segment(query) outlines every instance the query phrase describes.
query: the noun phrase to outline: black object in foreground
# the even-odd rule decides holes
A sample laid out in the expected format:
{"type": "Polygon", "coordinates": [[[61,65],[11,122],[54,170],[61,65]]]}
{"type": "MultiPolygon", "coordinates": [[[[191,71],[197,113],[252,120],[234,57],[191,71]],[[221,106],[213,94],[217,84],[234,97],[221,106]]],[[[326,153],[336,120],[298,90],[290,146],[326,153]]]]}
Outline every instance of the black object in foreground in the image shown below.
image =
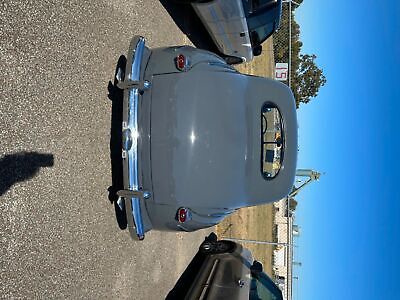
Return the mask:
{"type": "Polygon", "coordinates": [[[52,167],[54,164],[54,158],[53,154],[42,153],[34,152],[17,152],[19,153],[8,154],[0,159],[0,196],[2,195],[16,183],[28,180],[36,176],[39,171],[41,167],[52,167]]]}

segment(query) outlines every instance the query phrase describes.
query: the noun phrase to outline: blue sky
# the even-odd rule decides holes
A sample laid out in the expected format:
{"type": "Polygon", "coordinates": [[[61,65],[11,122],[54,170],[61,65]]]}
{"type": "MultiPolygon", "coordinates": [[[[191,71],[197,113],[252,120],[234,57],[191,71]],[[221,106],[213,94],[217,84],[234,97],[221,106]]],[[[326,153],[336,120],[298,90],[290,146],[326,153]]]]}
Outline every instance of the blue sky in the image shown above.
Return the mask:
{"type": "Polygon", "coordinates": [[[299,126],[299,168],[311,168],[325,173],[318,182],[309,186],[297,196],[298,204],[296,219],[301,228],[301,236],[296,241],[295,258],[303,264],[294,271],[299,278],[294,288],[294,299],[309,300],[318,299],[400,299],[400,290],[398,282],[400,270],[400,191],[399,177],[400,163],[400,116],[400,82],[400,1],[304,0],[295,17],[301,27],[302,53],[317,54],[317,64],[323,69],[328,83],[321,89],[319,95],[308,104],[300,106],[298,112],[299,126]]]}

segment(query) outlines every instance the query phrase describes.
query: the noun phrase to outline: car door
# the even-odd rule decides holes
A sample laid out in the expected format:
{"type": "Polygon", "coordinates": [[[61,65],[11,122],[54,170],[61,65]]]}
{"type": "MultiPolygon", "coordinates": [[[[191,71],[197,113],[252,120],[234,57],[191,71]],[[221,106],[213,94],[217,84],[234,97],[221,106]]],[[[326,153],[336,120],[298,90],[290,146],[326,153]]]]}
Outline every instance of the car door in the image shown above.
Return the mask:
{"type": "Polygon", "coordinates": [[[219,50],[225,55],[239,57],[249,61],[252,57],[252,52],[248,30],[242,2],[241,0],[216,0],[206,3],[196,3],[192,5],[199,17],[202,21],[219,50]]]}
{"type": "Polygon", "coordinates": [[[219,261],[217,270],[212,280],[208,293],[208,299],[231,299],[233,300],[248,299],[250,288],[250,269],[244,263],[241,257],[234,255],[227,255],[219,260],[219,261]]]}
{"type": "Polygon", "coordinates": [[[212,255],[208,257],[201,268],[188,293],[185,297],[185,300],[194,299],[209,299],[207,300],[221,299],[240,300],[249,298],[250,286],[250,273],[249,269],[238,256],[230,253],[226,253],[224,254],[212,255]]]}

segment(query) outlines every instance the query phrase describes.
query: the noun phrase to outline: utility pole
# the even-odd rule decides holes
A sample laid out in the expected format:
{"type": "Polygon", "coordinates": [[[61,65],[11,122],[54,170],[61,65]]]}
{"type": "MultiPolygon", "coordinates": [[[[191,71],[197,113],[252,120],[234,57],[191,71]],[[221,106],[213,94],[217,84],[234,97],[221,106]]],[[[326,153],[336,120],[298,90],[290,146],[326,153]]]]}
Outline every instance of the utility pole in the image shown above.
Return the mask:
{"type": "Polygon", "coordinates": [[[308,179],[298,187],[296,187],[294,186],[292,191],[289,195],[288,197],[291,198],[296,196],[300,191],[301,190],[312,181],[318,181],[320,177],[321,173],[318,172],[313,170],[307,169],[297,169],[296,174],[297,177],[308,177],[308,179]]]}

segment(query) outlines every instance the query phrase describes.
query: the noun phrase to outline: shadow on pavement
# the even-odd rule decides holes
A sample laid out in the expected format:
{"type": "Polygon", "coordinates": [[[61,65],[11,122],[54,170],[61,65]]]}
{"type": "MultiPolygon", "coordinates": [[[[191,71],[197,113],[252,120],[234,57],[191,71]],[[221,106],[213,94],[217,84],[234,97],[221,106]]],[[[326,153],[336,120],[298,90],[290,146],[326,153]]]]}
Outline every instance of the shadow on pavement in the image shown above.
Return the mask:
{"type": "Polygon", "coordinates": [[[53,154],[42,153],[34,152],[17,152],[19,153],[8,154],[0,159],[0,196],[2,195],[16,183],[28,180],[34,177],[38,172],[41,167],[52,167],[54,164],[54,158],[53,154]]]}
{"type": "MultiPolygon", "coordinates": [[[[117,82],[114,76],[114,82],[109,81],[108,86],[108,97],[112,102],[111,120],[110,139],[110,153],[111,167],[112,185],[108,188],[109,196],[109,200],[114,206],[117,222],[120,229],[127,229],[127,221],[125,211],[120,209],[117,203],[118,198],[117,191],[123,189],[123,175],[121,151],[122,139],[122,123],[123,101],[123,91],[116,86],[117,82]]],[[[126,59],[125,55],[121,55],[117,63],[116,72],[120,66],[125,71],[126,59]]]]}
{"type": "Polygon", "coordinates": [[[190,4],[178,3],[174,1],[168,0],[159,0],[171,17],[180,30],[187,36],[194,46],[198,48],[207,50],[218,54],[219,52],[217,48],[211,38],[206,29],[190,4]]]}

